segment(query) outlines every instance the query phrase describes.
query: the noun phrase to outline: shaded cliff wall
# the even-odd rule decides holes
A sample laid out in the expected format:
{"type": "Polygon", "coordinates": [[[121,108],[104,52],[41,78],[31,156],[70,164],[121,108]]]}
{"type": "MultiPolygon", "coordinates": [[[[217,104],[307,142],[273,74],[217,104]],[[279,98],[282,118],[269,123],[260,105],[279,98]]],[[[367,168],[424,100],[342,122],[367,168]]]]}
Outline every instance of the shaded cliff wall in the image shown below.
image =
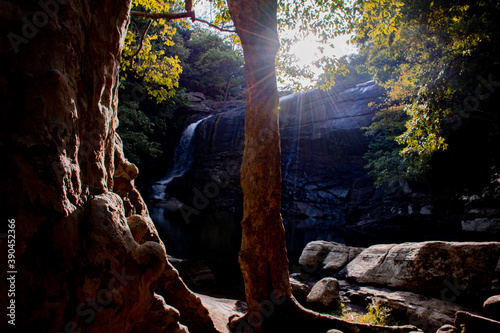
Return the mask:
{"type": "MultiPolygon", "coordinates": [[[[371,80],[352,87],[338,85],[329,91],[316,90],[282,97],[280,104],[281,160],[282,174],[282,210],[287,236],[287,245],[291,261],[295,260],[308,242],[319,239],[339,242],[357,246],[367,246],[380,243],[432,240],[493,240],[496,236],[489,231],[498,230],[498,209],[492,213],[490,204],[482,211],[465,207],[459,195],[462,178],[450,179],[444,174],[458,168],[449,154],[446,163],[433,162],[438,175],[427,184],[418,184],[402,181],[391,184],[387,191],[376,189],[367,173],[363,156],[369,146],[361,128],[370,124],[376,111],[376,104],[383,95],[382,89],[371,80]],[[456,189],[445,193],[435,188],[456,185],[456,189]],[[468,226],[483,232],[469,232],[463,226],[468,226]]],[[[231,101],[224,107],[213,110],[214,116],[201,122],[196,131],[196,144],[192,169],[182,177],[175,179],[167,190],[171,200],[151,207],[157,213],[155,220],[164,234],[165,239],[174,256],[209,260],[213,264],[225,268],[236,262],[236,255],[239,249],[240,225],[242,214],[242,195],[239,183],[239,167],[243,150],[243,128],[244,104],[231,101]],[[183,242],[174,242],[182,236],[183,242]]],[[[455,145],[452,154],[459,157],[462,145],[455,145]]],[[[473,173],[488,167],[486,163],[480,163],[473,173]]],[[[480,147],[482,141],[479,137],[473,142],[480,147]]]]}
{"type": "MultiPolygon", "coordinates": [[[[383,90],[371,80],[350,89],[339,86],[328,92],[318,90],[282,97],[280,104],[281,161],[283,181],[282,186],[282,212],[287,230],[287,248],[298,256],[308,242],[316,238],[341,241],[342,236],[331,232],[332,228],[342,229],[346,223],[347,207],[353,184],[366,175],[363,156],[368,145],[361,129],[371,123],[376,108],[369,103],[378,101],[383,90]]],[[[241,236],[240,225],[242,214],[242,194],[239,182],[239,171],[243,150],[244,103],[232,102],[217,110],[215,115],[201,122],[196,131],[195,153],[192,169],[182,177],[174,180],[168,187],[169,202],[159,203],[153,208],[159,228],[165,231],[164,236],[168,246],[173,246],[174,255],[183,257],[207,259],[214,265],[226,268],[236,261],[241,236]],[[186,245],[181,249],[174,240],[181,233],[186,245]],[[179,209],[179,201],[185,206],[179,209]]]]}
{"type": "MultiPolygon", "coordinates": [[[[165,250],[148,215],[147,207],[132,183],[139,171],[123,157],[121,141],[114,131],[117,126],[117,101],[119,60],[129,20],[130,0],[49,0],[45,1],[0,1],[0,62],[1,156],[7,163],[1,187],[2,217],[9,220],[15,233],[15,263],[9,270],[15,270],[15,295],[7,301],[15,303],[14,317],[17,331],[70,332],[81,330],[88,332],[114,331],[119,332],[187,332],[186,324],[192,332],[216,331],[199,299],[186,288],[166,258],[165,250]]],[[[6,284],[1,283],[2,300],[7,295],[6,284]]],[[[1,239],[3,254],[7,240],[1,239]]],[[[0,232],[7,233],[5,221],[0,232]]],[[[8,326],[3,318],[1,327],[8,326]]]]}

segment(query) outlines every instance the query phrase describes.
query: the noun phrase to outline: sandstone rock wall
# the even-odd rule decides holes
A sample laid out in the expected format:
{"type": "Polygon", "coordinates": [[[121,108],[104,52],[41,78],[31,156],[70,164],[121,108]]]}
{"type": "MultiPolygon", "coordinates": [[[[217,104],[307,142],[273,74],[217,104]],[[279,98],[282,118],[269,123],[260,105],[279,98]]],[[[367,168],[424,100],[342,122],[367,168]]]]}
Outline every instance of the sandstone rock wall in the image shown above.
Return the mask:
{"type": "MultiPolygon", "coordinates": [[[[3,175],[1,188],[2,216],[15,220],[16,242],[16,331],[71,332],[79,330],[89,332],[187,332],[186,324],[192,332],[215,332],[214,327],[199,299],[187,289],[167,260],[165,250],[148,215],[147,207],[132,183],[139,171],[123,157],[121,142],[115,133],[117,102],[119,60],[128,23],[131,0],[105,1],[48,0],[44,1],[0,2],[0,63],[1,155],[7,170],[3,175]]],[[[5,284],[1,284],[1,294],[6,295],[5,284]]]]}

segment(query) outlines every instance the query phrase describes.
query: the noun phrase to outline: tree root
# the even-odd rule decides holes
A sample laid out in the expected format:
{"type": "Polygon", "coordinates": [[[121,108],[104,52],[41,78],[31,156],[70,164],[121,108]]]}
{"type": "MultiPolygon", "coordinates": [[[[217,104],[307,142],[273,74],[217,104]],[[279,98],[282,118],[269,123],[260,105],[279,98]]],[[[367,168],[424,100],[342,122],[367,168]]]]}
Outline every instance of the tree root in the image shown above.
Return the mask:
{"type": "Polygon", "coordinates": [[[292,297],[287,299],[284,303],[273,308],[264,309],[259,313],[248,313],[241,317],[237,316],[233,316],[229,318],[229,326],[232,332],[255,333],[274,332],[301,333],[305,332],[312,333],[325,333],[329,330],[334,329],[340,330],[344,333],[398,333],[423,332],[415,326],[408,325],[404,326],[382,326],[350,322],[335,317],[314,312],[303,307],[292,297]]]}

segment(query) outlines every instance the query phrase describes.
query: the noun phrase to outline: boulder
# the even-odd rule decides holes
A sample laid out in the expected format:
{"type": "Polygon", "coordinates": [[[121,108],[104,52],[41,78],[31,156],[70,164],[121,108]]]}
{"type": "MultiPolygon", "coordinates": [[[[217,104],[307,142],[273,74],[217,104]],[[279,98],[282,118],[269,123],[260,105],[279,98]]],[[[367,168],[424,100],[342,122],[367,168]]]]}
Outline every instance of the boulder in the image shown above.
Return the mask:
{"type": "Polygon", "coordinates": [[[190,104],[190,107],[192,111],[204,113],[213,111],[205,104],[206,98],[204,94],[200,92],[190,92],[186,94],[186,96],[190,104]]]}
{"type": "Polygon", "coordinates": [[[334,278],[324,278],[316,283],[308,295],[306,300],[308,307],[317,310],[330,310],[337,307],[340,299],[339,292],[339,285],[338,281],[334,278]]]}
{"type": "Polygon", "coordinates": [[[496,295],[489,298],[484,302],[483,307],[483,312],[484,316],[495,320],[500,321],[500,295],[496,295]]]}
{"type": "Polygon", "coordinates": [[[391,309],[390,313],[392,317],[396,319],[407,320],[410,325],[414,325],[426,332],[434,332],[445,324],[454,324],[455,314],[459,311],[474,311],[439,299],[424,296],[410,292],[404,291],[395,291],[385,288],[349,285],[346,292],[341,295],[347,297],[352,303],[360,305],[364,307],[371,303],[379,305],[391,309]]]}
{"type": "Polygon", "coordinates": [[[206,96],[201,92],[188,92],[187,95],[189,101],[192,102],[201,102],[206,100],[206,96]]]}
{"type": "Polygon", "coordinates": [[[361,284],[369,284],[383,286],[435,296],[441,299],[454,302],[460,298],[470,298],[478,300],[482,297],[489,296],[499,291],[500,285],[500,242],[487,242],[483,243],[467,242],[446,242],[430,241],[432,242],[375,245],[365,250],[345,267],[346,277],[361,284]]]}
{"type": "Polygon", "coordinates": [[[292,289],[292,293],[293,295],[299,303],[304,304],[306,303],[306,300],[310,290],[309,286],[299,281],[294,278],[290,278],[290,282],[292,289]]]}
{"type": "Polygon", "coordinates": [[[340,270],[364,250],[363,248],[351,247],[339,243],[323,241],[314,241],[307,244],[302,253],[299,259],[299,264],[303,266],[303,275],[332,274],[340,270]]]}
{"type": "Polygon", "coordinates": [[[305,266],[313,266],[318,267],[322,266],[323,262],[326,258],[332,249],[337,246],[341,246],[341,244],[331,242],[323,241],[314,241],[307,244],[303,250],[301,255],[299,259],[299,264],[305,266]]]}
{"type": "Polygon", "coordinates": [[[336,246],[332,248],[332,249],[323,262],[324,266],[324,270],[329,273],[338,271],[358,256],[365,249],[363,248],[353,247],[349,247],[342,244],[338,244],[341,246],[336,246]]]}

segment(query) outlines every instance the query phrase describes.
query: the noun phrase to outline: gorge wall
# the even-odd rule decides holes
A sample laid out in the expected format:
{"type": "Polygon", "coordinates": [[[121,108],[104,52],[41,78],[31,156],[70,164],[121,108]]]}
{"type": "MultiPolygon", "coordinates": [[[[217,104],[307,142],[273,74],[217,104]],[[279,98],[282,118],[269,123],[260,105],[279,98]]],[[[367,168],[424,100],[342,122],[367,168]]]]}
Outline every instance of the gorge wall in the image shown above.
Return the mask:
{"type": "MultiPolygon", "coordinates": [[[[287,245],[291,256],[298,256],[306,244],[313,239],[324,239],[345,242],[343,230],[348,222],[348,216],[358,211],[349,205],[357,196],[355,189],[367,191],[363,186],[367,183],[369,198],[376,192],[370,182],[366,180],[363,156],[368,145],[361,128],[370,124],[376,109],[371,103],[376,103],[382,95],[382,89],[371,80],[351,88],[337,86],[327,92],[318,90],[282,97],[280,101],[280,124],[282,155],[282,212],[287,230],[287,245]]],[[[194,157],[191,170],[179,178],[174,179],[167,189],[169,199],[151,206],[152,215],[173,255],[183,257],[208,259],[213,264],[223,267],[237,263],[237,255],[240,244],[240,224],[242,213],[242,195],[239,183],[239,171],[243,150],[244,102],[234,101],[217,105],[213,116],[201,122],[196,129],[194,157]],[[181,237],[185,242],[174,242],[181,237]]]]}
{"type": "MultiPolygon", "coordinates": [[[[349,87],[338,85],[329,91],[316,90],[282,97],[280,101],[281,162],[282,166],[282,213],[287,234],[287,245],[290,258],[294,261],[308,242],[318,239],[341,242],[354,246],[367,246],[380,243],[433,240],[467,240],[482,239],[486,233],[466,232],[467,219],[482,218],[478,212],[469,214],[458,193],[444,193],[435,191],[436,183],[419,184],[402,181],[391,184],[387,190],[376,189],[368,176],[363,156],[369,146],[361,128],[370,125],[383,92],[372,80],[349,87]]],[[[225,267],[236,264],[239,245],[242,210],[242,194],[239,185],[239,167],[243,150],[244,102],[219,103],[211,111],[213,116],[200,122],[196,130],[192,169],[182,177],[174,179],[167,189],[169,200],[151,205],[152,214],[173,256],[206,259],[216,266],[225,267]]],[[[486,222],[492,240],[498,229],[498,222],[491,213],[486,222]]],[[[208,112],[209,101],[204,101],[203,115],[208,112]]]]}
{"type": "MultiPolygon", "coordinates": [[[[139,170],[123,156],[121,140],[114,131],[117,126],[117,103],[119,62],[129,18],[130,0],[97,1],[55,0],[49,1],[0,1],[0,63],[1,155],[5,163],[1,186],[2,218],[2,235],[9,234],[9,248],[14,249],[8,268],[2,264],[1,295],[11,308],[1,322],[1,331],[86,332],[165,332],[208,332],[215,332],[214,326],[198,298],[189,291],[167,260],[165,249],[149,217],[147,208],[133,184],[139,170]],[[8,287],[4,275],[8,270],[11,281],[8,287]]],[[[2,253],[7,254],[7,238],[1,237],[2,253]]]]}

